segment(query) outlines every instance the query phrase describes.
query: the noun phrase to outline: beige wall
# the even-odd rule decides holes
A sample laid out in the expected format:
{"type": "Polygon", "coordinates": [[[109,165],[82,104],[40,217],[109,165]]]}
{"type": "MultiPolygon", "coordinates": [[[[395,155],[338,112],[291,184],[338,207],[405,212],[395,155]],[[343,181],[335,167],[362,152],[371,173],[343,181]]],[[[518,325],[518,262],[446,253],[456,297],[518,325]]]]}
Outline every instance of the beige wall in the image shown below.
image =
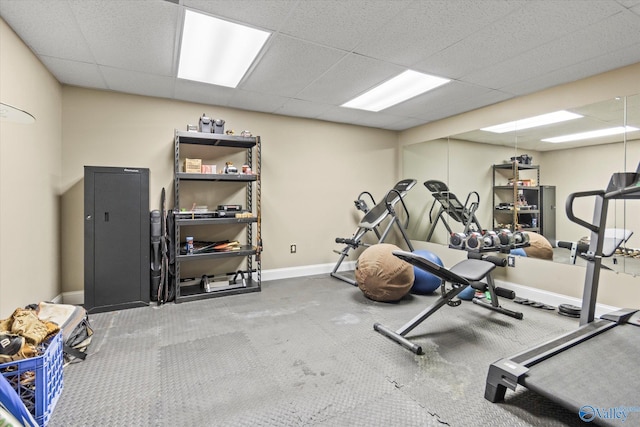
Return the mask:
{"type": "Polygon", "coordinates": [[[248,129],[262,138],[262,230],[264,249],[262,269],[272,269],[330,263],[337,261],[335,238],[352,236],[358,217],[352,202],[361,191],[368,190],[379,198],[394,185],[397,175],[397,134],[390,131],[244,111],[238,110],[65,86],[63,90],[63,131],[62,264],[62,291],[83,290],[83,166],[125,166],[150,168],[151,210],[158,206],[162,186],[169,190],[169,198],[173,201],[173,136],[175,128],[186,129],[187,123],[196,123],[203,112],[210,116],[226,120],[226,129],[242,130],[248,129]],[[290,254],[290,244],[297,244],[297,254],[290,254]]]}
{"type": "Polygon", "coordinates": [[[22,124],[4,120],[0,121],[0,319],[9,316],[15,308],[44,300],[51,300],[59,294],[59,202],[62,142],[61,131],[61,88],[59,84],[4,21],[0,19],[0,101],[27,111],[36,117],[35,124],[22,124]]]}

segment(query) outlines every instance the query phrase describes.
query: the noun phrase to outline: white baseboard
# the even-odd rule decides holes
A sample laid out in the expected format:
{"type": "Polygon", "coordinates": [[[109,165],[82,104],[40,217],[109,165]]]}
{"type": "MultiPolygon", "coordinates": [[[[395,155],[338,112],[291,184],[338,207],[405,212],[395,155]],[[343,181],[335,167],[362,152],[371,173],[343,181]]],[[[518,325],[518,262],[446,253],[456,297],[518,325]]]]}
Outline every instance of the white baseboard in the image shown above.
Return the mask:
{"type": "MultiPolygon", "coordinates": [[[[499,280],[495,280],[495,285],[513,290],[519,298],[523,298],[539,302],[550,305],[557,306],[561,304],[568,304],[581,307],[581,299],[534,288],[528,287],[505,281],[499,280]]],[[[602,315],[619,309],[620,308],[597,303],[596,306],[596,311],[595,316],[598,317],[602,315]]]]}
{"type": "MultiPolygon", "coordinates": [[[[569,304],[577,306],[581,306],[581,299],[521,285],[501,280],[495,280],[496,285],[513,290],[518,297],[540,302],[545,304],[557,306],[561,304],[569,304]]],[[[324,274],[328,274],[332,272],[335,264],[319,264],[313,265],[265,270],[262,271],[262,282],[275,280],[292,278],[324,274]]],[[[68,304],[80,305],[84,303],[84,291],[73,291],[71,292],[65,292],[55,298],[53,302],[61,302],[68,304]]],[[[596,308],[596,318],[606,313],[617,310],[620,308],[597,303],[596,308]]],[[[339,272],[355,270],[356,261],[342,262],[339,272]]]]}
{"type": "MultiPolygon", "coordinates": [[[[267,281],[291,278],[323,274],[328,274],[333,271],[335,264],[319,264],[314,265],[286,268],[266,270],[262,270],[262,281],[267,281]]],[[[84,303],[84,291],[73,291],[69,292],[64,292],[54,298],[53,302],[76,305],[80,305],[84,303]]],[[[356,261],[342,262],[338,271],[347,271],[355,269],[356,261]]]]}
{"type": "Polygon", "coordinates": [[[61,296],[61,302],[65,304],[76,305],[82,305],[84,302],[84,291],[72,291],[70,292],[63,292],[61,296]]]}
{"type": "MultiPolygon", "coordinates": [[[[262,270],[262,280],[266,281],[291,278],[323,274],[328,274],[332,272],[336,264],[320,264],[316,265],[312,265],[286,268],[266,270],[262,270]]],[[[356,261],[350,261],[346,262],[343,262],[338,270],[340,272],[347,271],[351,271],[355,269],[356,261]]]]}

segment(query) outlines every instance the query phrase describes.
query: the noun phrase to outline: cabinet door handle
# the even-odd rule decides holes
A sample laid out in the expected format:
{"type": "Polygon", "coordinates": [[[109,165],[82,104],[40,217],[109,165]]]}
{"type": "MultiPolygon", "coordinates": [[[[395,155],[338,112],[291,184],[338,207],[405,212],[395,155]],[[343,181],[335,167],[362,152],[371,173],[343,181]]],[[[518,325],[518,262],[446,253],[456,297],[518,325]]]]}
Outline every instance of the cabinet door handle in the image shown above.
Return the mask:
{"type": "Polygon", "coordinates": [[[104,215],[104,220],[105,222],[109,222],[109,212],[105,212],[104,215]]]}

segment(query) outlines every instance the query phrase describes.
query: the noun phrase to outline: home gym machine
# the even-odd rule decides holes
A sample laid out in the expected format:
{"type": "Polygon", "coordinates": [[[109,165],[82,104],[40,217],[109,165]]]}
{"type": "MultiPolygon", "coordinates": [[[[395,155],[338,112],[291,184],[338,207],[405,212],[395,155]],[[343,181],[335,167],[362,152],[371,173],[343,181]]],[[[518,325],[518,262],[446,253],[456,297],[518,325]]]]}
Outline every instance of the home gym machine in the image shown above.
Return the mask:
{"type": "Polygon", "coordinates": [[[455,194],[451,192],[446,184],[437,180],[429,180],[423,183],[427,189],[432,193],[432,196],[435,200],[429,212],[429,220],[431,225],[429,229],[426,241],[430,241],[439,220],[441,220],[449,233],[453,232],[447,221],[443,216],[445,213],[454,220],[464,225],[463,233],[467,233],[470,231],[481,231],[482,228],[475,214],[478,208],[480,200],[479,195],[475,190],[468,194],[464,204],[462,204],[455,194]],[[437,202],[441,206],[434,220],[432,214],[437,202]],[[476,230],[471,230],[473,226],[476,230]]]}
{"type": "Polygon", "coordinates": [[[410,189],[414,187],[417,181],[413,179],[406,179],[400,181],[387,193],[382,201],[377,204],[369,192],[362,192],[358,197],[355,203],[357,209],[362,210],[365,214],[359,223],[358,227],[351,238],[335,238],[336,243],[345,245],[341,251],[336,251],[340,256],[335,266],[330,275],[333,277],[346,282],[352,285],[357,286],[356,280],[338,273],[338,269],[351,250],[355,250],[361,246],[372,246],[363,242],[363,237],[370,231],[374,232],[379,243],[383,243],[395,224],[400,232],[410,251],[414,250],[412,245],[408,237],[404,231],[408,225],[409,221],[409,212],[403,200],[403,198],[410,189]],[[406,215],[406,220],[404,226],[400,221],[394,207],[400,202],[406,215]],[[370,209],[363,198],[366,194],[371,200],[374,206],[370,209]],[[384,230],[380,232],[383,223],[388,217],[389,219],[384,230]]]}
{"type": "MultiPolygon", "coordinates": [[[[405,336],[438,310],[445,305],[456,307],[462,303],[459,299],[454,298],[469,286],[480,292],[489,292],[491,302],[478,298],[473,298],[473,303],[490,310],[498,312],[517,319],[523,319],[524,314],[501,307],[498,300],[498,295],[511,298],[515,296],[512,291],[495,287],[494,281],[490,274],[496,266],[506,267],[507,259],[495,256],[486,255],[479,251],[468,251],[468,258],[456,264],[449,269],[442,267],[419,255],[403,251],[392,251],[395,256],[419,268],[435,275],[443,279],[441,286],[441,295],[439,299],[421,312],[406,324],[396,331],[390,329],[378,323],[374,323],[374,329],[378,332],[418,355],[422,354],[422,347],[408,340],[405,336]],[[447,281],[452,285],[449,289],[446,285],[447,281]],[[481,281],[486,279],[486,283],[481,281]]],[[[485,249],[494,251],[497,249],[488,247],[485,249]]]]}
{"type": "Polygon", "coordinates": [[[640,370],[637,365],[640,352],[640,312],[636,309],[623,309],[602,316],[594,320],[604,242],[608,204],[610,200],[623,199],[640,199],[640,163],[635,173],[614,173],[606,189],[569,194],[566,204],[566,212],[570,220],[590,230],[589,248],[585,255],[587,262],[579,329],[510,357],[498,360],[490,366],[486,382],[485,398],[493,403],[504,400],[506,388],[513,390],[520,384],[578,414],[583,421],[592,421],[604,425],[620,425],[620,416],[636,417],[636,426],[640,420],[640,414],[630,414],[622,410],[630,404],[638,410],[638,385],[640,381],[640,370]],[[574,199],[594,197],[594,210],[592,223],[577,217],[573,213],[574,199]]]}

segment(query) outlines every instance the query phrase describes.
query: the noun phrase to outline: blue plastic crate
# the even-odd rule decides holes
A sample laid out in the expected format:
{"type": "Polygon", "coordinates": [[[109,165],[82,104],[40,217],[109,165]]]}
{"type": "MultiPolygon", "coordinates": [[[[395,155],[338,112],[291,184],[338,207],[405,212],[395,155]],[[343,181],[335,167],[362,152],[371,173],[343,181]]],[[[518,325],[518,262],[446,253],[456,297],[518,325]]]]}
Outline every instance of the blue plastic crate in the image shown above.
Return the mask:
{"type": "Polygon", "coordinates": [[[57,333],[46,345],[46,350],[41,356],[0,364],[0,372],[16,391],[27,408],[40,426],[46,426],[54,409],[63,387],[63,340],[62,333],[57,333]]]}

